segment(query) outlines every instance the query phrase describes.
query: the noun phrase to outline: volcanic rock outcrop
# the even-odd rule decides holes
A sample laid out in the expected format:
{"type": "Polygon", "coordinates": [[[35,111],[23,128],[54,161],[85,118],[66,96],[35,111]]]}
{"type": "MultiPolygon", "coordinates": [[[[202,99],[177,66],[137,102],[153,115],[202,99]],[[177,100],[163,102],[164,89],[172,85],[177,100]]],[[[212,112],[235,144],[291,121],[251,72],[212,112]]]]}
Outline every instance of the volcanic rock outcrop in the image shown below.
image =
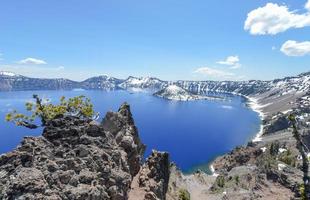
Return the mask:
{"type": "MultiPolygon", "coordinates": [[[[39,137],[25,137],[20,146],[11,152],[4,154],[0,156],[0,199],[46,199],[55,200],[60,199],[99,200],[103,199],[120,200],[128,199],[128,196],[133,178],[137,175],[141,168],[145,147],[141,142],[128,104],[123,104],[120,108],[118,112],[108,112],[102,123],[100,123],[90,120],[86,120],[71,116],[59,116],[48,123],[43,131],[43,135],[39,137]]],[[[168,175],[162,173],[161,169],[155,170],[146,168],[153,166],[148,164],[153,159],[162,159],[162,157],[167,157],[167,153],[158,153],[150,158],[143,168],[143,170],[151,172],[153,178],[158,176],[160,180],[168,175]]],[[[155,195],[164,195],[164,191],[151,188],[155,195]]],[[[169,162],[167,158],[164,162],[169,162]]]]}

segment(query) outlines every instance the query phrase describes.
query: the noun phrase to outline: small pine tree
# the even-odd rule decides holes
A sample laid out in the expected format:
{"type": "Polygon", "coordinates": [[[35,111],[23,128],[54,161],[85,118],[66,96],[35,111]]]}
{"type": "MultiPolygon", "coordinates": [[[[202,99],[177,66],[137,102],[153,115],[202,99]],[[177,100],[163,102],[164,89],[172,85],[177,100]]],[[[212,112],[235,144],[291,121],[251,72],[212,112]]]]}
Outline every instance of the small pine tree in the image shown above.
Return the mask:
{"type": "Polygon", "coordinates": [[[79,96],[67,99],[67,101],[65,97],[60,97],[60,103],[57,105],[49,103],[44,103],[42,99],[37,95],[32,95],[36,102],[27,102],[25,105],[27,111],[31,115],[27,115],[19,113],[15,110],[7,114],[5,118],[6,121],[15,123],[18,126],[23,126],[32,129],[38,128],[40,126],[45,126],[47,122],[53,119],[57,116],[62,115],[67,115],[76,116],[84,119],[91,118],[98,116],[98,113],[95,113],[93,109],[93,105],[90,100],[90,99],[84,96],[79,96]],[[38,117],[41,121],[41,125],[36,124],[35,122],[38,117]]]}

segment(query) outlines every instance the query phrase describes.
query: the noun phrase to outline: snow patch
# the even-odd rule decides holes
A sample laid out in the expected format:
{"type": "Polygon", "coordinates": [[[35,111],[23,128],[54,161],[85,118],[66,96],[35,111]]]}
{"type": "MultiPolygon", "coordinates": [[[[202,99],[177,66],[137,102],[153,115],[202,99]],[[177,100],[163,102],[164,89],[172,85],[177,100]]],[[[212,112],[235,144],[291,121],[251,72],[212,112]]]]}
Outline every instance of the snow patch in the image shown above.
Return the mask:
{"type": "Polygon", "coordinates": [[[4,71],[0,71],[0,75],[3,76],[8,76],[13,77],[18,75],[12,72],[4,71]]]}

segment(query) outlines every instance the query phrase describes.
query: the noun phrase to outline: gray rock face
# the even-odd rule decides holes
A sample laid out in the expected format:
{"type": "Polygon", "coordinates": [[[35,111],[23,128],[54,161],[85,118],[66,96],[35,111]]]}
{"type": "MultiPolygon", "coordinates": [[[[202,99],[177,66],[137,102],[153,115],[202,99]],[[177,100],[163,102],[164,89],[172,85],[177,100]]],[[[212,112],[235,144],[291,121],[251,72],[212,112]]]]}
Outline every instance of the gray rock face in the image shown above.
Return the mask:
{"type": "Polygon", "coordinates": [[[266,119],[264,120],[269,122],[268,123],[265,127],[264,130],[264,134],[268,135],[269,134],[274,133],[278,131],[284,130],[290,127],[290,125],[289,121],[287,117],[288,116],[281,113],[279,115],[273,119],[270,119],[266,120],[266,119]]]}
{"type": "Polygon", "coordinates": [[[169,157],[168,153],[164,152],[160,152],[153,150],[151,155],[147,159],[141,168],[138,174],[135,176],[131,185],[131,190],[129,194],[129,200],[166,200],[166,195],[168,188],[170,172],[170,164],[169,157]]]}
{"type": "Polygon", "coordinates": [[[83,120],[78,118],[66,116],[61,116],[49,122],[43,132],[43,137],[25,137],[18,149],[0,156],[0,199],[86,199],[97,200],[101,199],[122,200],[127,198],[132,179],[139,171],[145,147],[141,142],[130,111],[129,105],[123,104],[117,113],[109,112],[101,124],[95,123],[89,120],[83,120]]]}
{"type": "Polygon", "coordinates": [[[153,151],[149,158],[148,158],[146,162],[142,167],[141,171],[139,174],[139,186],[145,188],[146,193],[147,192],[144,199],[156,200],[154,199],[159,199],[163,200],[167,198],[165,198],[168,187],[169,177],[169,165],[170,167],[169,157],[168,153],[162,152],[153,151]]]}

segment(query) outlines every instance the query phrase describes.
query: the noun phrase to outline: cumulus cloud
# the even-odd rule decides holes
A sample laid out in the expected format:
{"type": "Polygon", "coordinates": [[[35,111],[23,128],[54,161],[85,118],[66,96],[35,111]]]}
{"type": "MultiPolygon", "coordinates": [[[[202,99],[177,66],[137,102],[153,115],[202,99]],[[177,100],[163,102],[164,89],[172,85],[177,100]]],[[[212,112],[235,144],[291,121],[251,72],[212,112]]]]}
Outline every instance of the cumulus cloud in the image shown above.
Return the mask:
{"type": "Polygon", "coordinates": [[[251,11],[248,15],[244,25],[244,29],[250,32],[250,34],[257,35],[265,35],[267,34],[274,35],[292,28],[302,28],[310,25],[310,0],[305,5],[307,12],[303,13],[299,13],[295,11],[291,11],[286,5],[279,5],[275,3],[267,3],[264,7],[260,7],[256,9],[251,11]]]}
{"type": "Polygon", "coordinates": [[[224,71],[212,68],[206,67],[202,67],[197,69],[193,72],[195,73],[202,74],[200,75],[205,75],[218,78],[226,78],[234,76],[234,74],[229,72],[224,71]]]}
{"type": "Polygon", "coordinates": [[[301,56],[310,55],[310,41],[299,42],[291,40],[287,40],[282,46],[280,50],[286,55],[289,56],[301,56]]]}
{"type": "Polygon", "coordinates": [[[241,66],[241,64],[239,62],[240,60],[238,56],[228,56],[225,60],[216,62],[219,64],[231,66],[232,69],[240,68],[241,66]]]}
{"type": "Polygon", "coordinates": [[[37,65],[48,64],[43,60],[34,58],[28,57],[30,58],[26,58],[22,60],[18,61],[18,64],[26,64],[33,65],[37,65]]]}
{"type": "Polygon", "coordinates": [[[64,70],[66,68],[64,66],[60,66],[55,69],[59,70],[64,70]]]}
{"type": "Polygon", "coordinates": [[[308,0],[308,1],[305,6],[306,9],[310,11],[310,0],[308,0]]]}

